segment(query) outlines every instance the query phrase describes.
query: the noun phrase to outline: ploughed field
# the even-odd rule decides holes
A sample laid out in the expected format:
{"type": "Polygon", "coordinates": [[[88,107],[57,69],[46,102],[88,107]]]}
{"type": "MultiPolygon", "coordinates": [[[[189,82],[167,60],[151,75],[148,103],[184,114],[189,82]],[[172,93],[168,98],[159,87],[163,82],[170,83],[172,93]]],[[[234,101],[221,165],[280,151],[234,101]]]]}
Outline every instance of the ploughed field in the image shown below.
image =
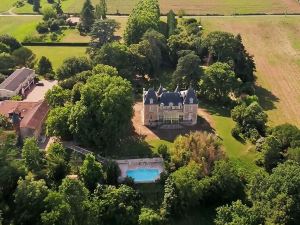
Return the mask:
{"type": "Polygon", "coordinates": [[[221,30],[231,32],[235,34],[239,33],[242,35],[243,41],[248,51],[254,55],[257,68],[257,94],[260,96],[262,105],[269,115],[271,125],[289,122],[300,126],[300,37],[300,16],[256,16],[254,17],[227,17],[219,18],[215,17],[211,18],[203,17],[201,19],[206,32],[217,30],[221,30]]]}
{"type": "MultiPolygon", "coordinates": [[[[297,0],[254,0],[250,1],[246,0],[180,0],[159,0],[161,11],[163,13],[167,13],[171,8],[176,12],[182,8],[187,14],[220,14],[229,15],[237,13],[241,14],[258,13],[296,13],[296,12],[300,13],[300,6],[297,0]]],[[[124,14],[129,14],[138,0],[107,0],[108,13],[114,14],[118,12],[124,14]]],[[[70,13],[77,13],[81,10],[84,0],[67,0],[62,1],[63,11],[70,13]]],[[[26,4],[25,6],[13,11],[17,13],[32,13],[32,5],[26,4]]],[[[15,0],[4,0],[5,3],[2,7],[4,11],[9,9],[15,0]],[[11,4],[7,3],[11,2],[11,4]]],[[[44,7],[48,5],[47,0],[41,0],[41,5],[44,7]]],[[[92,0],[93,4],[99,3],[99,0],[92,0]]]]}

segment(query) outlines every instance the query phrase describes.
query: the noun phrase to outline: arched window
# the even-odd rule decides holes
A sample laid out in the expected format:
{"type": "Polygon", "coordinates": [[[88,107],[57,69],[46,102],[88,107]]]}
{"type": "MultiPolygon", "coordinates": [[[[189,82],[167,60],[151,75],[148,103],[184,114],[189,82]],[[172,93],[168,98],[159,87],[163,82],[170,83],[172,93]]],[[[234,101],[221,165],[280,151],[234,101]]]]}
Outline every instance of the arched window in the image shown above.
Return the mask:
{"type": "Polygon", "coordinates": [[[150,98],[150,104],[153,104],[153,98],[150,98]]]}
{"type": "Polygon", "coordinates": [[[189,100],[189,104],[193,104],[193,98],[190,98],[189,100]]]}

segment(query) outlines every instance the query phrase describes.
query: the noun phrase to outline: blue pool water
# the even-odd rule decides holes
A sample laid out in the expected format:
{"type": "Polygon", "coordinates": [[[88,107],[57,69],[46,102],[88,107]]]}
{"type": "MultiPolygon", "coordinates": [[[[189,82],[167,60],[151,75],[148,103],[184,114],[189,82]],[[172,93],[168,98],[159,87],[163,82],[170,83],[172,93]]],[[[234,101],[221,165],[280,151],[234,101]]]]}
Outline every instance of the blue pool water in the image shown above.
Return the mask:
{"type": "Polygon", "coordinates": [[[153,182],[157,179],[158,179],[160,174],[158,169],[136,169],[134,170],[127,170],[126,175],[129,177],[133,178],[135,182],[153,182]]]}

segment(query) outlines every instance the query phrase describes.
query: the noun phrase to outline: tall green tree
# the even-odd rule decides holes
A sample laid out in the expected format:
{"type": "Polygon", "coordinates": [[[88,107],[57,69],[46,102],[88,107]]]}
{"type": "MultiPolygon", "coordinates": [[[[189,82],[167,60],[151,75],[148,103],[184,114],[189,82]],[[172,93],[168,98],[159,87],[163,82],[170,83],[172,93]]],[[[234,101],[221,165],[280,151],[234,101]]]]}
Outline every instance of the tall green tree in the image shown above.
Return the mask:
{"type": "Polygon", "coordinates": [[[80,168],[80,176],[82,179],[86,187],[92,192],[96,188],[97,184],[103,182],[104,180],[104,175],[103,171],[102,166],[99,162],[97,162],[94,155],[90,154],[87,154],[83,163],[83,164],[80,168]]]}
{"type": "Polygon", "coordinates": [[[88,79],[86,84],[81,89],[81,100],[77,102],[72,108],[69,118],[70,130],[75,136],[77,140],[84,144],[88,145],[97,146],[98,150],[103,150],[116,144],[126,135],[131,125],[131,118],[133,114],[133,108],[132,87],[128,81],[118,76],[111,76],[103,74],[99,75],[94,75],[88,79]]]}
{"type": "Polygon", "coordinates": [[[49,59],[44,56],[42,56],[39,61],[38,63],[38,67],[37,70],[38,74],[42,75],[46,75],[48,73],[53,73],[52,63],[51,63],[49,59]]]}
{"type": "Polygon", "coordinates": [[[160,16],[160,12],[159,5],[157,0],[140,0],[135,7],[128,19],[127,25],[124,34],[124,39],[125,43],[129,45],[138,43],[141,39],[143,35],[147,30],[151,28],[155,30],[159,30],[160,16]]]}
{"type": "Polygon", "coordinates": [[[115,31],[120,27],[119,23],[112,19],[100,20],[98,19],[93,23],[90,34],[92,38],[90,45],[93,48],[98,48],[102,46],[104,44],[113,41],[115,31]]]}
{"type": "Polygon", "coordinates": [[[47,164],[47,177],[55,182],[58,182],[62,180],[67,174],[69,170],[69,168],[67,158],[67,154],[65,149],[61,143],[57,142],[55,142],[50,145],[47,150],[47,156],[46,154],[47,164]]]}
{"type": "Polygon", "coordinates": [[[95,13],[96,20],[97,19],[101,19],[105,20],[107,17],[106,18],[107,11],[107,7],[106,0],[100,0],[100,2],[97,6],[96,4],[95,13]]]}
{"type": "Polygon", "coordinates": [[[54,87],[46,92],[45,97],[46,100],[49,105],[50,106],[54,108],[60,106],[64,106],[64,104],[71,100],[71,91],[67,89],[63,89],[61,86],[55,85],[54,87]]]}
{"type": "Polygon", "coordinates": [[[27,67],[32,68],[34,66],[36,55],[28,48],[24,47],[20,47],[12,52],[12,55],[15,59],[16,64],[22,67],[24,66],[27,67]]]}
{"type": "Polygon", "coordinates": [[[179,85],[186,88],[190,85],[194,87],[196,87],[199,80],[203,73],[201,66],[200,68],[201,61],[199,57],[195,54],[191,53],[179,58],[177,66],[175,71],[173,74],[172,80],[173,86],[179,85]]]}
{"type": "Polygon", "coordinates": [[[229,65],[225,63],[218,62],[208,67],[205,71],[199,82],[199,92],[209,100],[223,104],[229,102],[230,100],[229,94],[233,94],[239,89],[240,83],[235,76],[234,71],[232,71],[229,65]]]}
{"type": "Polygon", "coordinates": [[[57,79],[59,80],[63,80],[71,77],[78,73],[92,69],[91,62],[85,57],[77,57],[73,56],[75,57],[71,57],[64,60],[62,65],[58,69],[56,75],[57,79]]]}
{"type": "Polygon", "coordinates": [[[39,12],[41,7],[40,4],[40,0],[33,0],[33,11],[35,12],[39,12]]]}
{"type": "Polygon", "coordinates": [[[95,17],[94,14],[94,7],[92,5],[90,0],[86,0],[83,5],[83,7],[80,14],[80,21],[81,19],[80,28],[85,32],[89,32],[94,22],[95,17]]]}
{"type": "Polygon", "coordinates": [[[168,33],[168,37],[169,37],[174,34],[177,24],[176,16],[173,10],[170,10],[167,15],[167,19],[168,33]]]}
{"type": "Polygon", "coordinates": [[[14,220],[15,224],[29,224],[36,225],[41,224],[41,220],[40,215],[45,209],[44,200],[48,194],[49,191],[44,180],[35,181],[29,174],[24,181],[21,177],[18,182],[18,186],[14,194],[14,202],[15,206],[14,215],[14,220]]]}
{"type": "Polygon", "coordinates": [[[30,171],[36,173],[40,173],[45,167],[45,160],[43,152],[39,149],[37,142],[38,141],[34,138],[29,138],[25,139],[24,145],[22,149],[22,158],[28,171],[30,171]]]}

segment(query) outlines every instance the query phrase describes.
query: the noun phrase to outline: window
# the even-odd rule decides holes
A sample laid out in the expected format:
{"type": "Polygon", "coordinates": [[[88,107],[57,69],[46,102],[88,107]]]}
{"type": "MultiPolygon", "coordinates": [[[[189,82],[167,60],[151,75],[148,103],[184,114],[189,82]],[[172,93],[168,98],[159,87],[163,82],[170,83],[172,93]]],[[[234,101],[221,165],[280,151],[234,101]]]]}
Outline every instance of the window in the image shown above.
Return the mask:
{"type": "Polygon", "coordinates": [[[150,104],[153,104],[153,98],[150,98],[150,104]]]}
{"type": "Polygon", "coordinates": [[[190,98],[189,101],[190,104],[193,104],[193,98],[190,98]]]}
{"type": "Polygon", "coordinates": [[[172,101],[171,103],[170,101],[169,106],[172,107],[173,105],[172,101]]]}

